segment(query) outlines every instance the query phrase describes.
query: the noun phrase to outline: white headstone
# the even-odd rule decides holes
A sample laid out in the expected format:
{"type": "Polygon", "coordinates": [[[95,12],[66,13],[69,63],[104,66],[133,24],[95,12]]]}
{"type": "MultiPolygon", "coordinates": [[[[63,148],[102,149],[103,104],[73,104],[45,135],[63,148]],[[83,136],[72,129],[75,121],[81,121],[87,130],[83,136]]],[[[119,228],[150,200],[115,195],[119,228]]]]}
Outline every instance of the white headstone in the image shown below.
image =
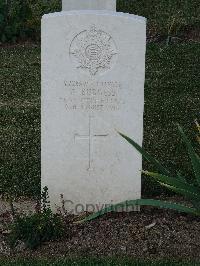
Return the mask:
{"type": "Polygon", "coordinates": [[[63,11],[78,10],[109,10],[116,11],[116,0],[62,0],[62,9],[63,11]]]}
{"type": "MultiPolygon", "coordinates": [[[[132,15],[107,11],[97,11],[81,10],[44,15],[42,21],[42,187],[48,186],[51,204],[54,210],[61,205],[59,197],[62,193],[66,209],[75,213],[87,210],[94,211],[110,204],[132,199],[137,199],[141,197],[141,180],[142,156],[128,144],[116,131],[124,132],[142,146],[143,131],[144,84],[145,70],[146,24],[145,18],[132,15]]],[[[83,1],[79,0],[80,8],[83,1]]]]}

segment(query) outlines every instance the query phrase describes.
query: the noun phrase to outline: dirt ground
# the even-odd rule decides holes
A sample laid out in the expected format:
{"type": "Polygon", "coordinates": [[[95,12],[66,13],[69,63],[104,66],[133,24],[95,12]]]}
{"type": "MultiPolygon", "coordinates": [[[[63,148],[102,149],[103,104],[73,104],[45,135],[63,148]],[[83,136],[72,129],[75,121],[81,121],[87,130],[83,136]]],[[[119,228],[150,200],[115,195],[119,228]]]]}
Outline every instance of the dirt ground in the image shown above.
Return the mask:
{"type": "MultiPolygon", "coordinates": [[[[7,238],[6,225],[11,222],[11,217],[8,203],[0,201],[0,257],[28,257],[37,258],[74,257],[85,257],[90,256],[94,257],[117,256],[125,256],[137,258],[152,259],[165,259],[200,260],[200,218],[194,217],[189,215],[179,214],[172,211],[160,210],[149,207],[142,208],[141,212],[109,214],[101,218],[85,224],[79,225],[71,225],[67,228],[66,235],[58,242],[53,242],[45,243],[39,248],[33,251],[27,250],[21,242],[15,250],[11,250],[6,242],[7,238]]],[[[27,214],[33,212],[35,207],[35,202],[31,201],[22,201],[15,203],[15,207],[19,211],[27,214]]]]}

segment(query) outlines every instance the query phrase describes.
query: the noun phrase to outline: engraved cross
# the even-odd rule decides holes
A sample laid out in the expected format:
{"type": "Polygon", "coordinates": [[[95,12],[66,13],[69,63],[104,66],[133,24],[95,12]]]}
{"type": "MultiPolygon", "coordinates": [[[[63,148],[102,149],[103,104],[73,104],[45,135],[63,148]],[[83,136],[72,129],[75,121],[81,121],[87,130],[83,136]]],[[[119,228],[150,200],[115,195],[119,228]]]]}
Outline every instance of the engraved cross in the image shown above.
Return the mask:
{"type": "Polygon", "coordinates": [[[97,138],[104,138],[108,136],[110,134],[93,134],[91,128],[92,118],[93,117],[89,116],[89,124],[88,126],[89,130],[88,135],[84,135],[76,134],[74,136],[75,141],[78,140],[87,140],[88,142],[88,166],[87,170],[90,170],[91,169],[92,153],[92,148],[93,140],[95,140],[97,138]]]}

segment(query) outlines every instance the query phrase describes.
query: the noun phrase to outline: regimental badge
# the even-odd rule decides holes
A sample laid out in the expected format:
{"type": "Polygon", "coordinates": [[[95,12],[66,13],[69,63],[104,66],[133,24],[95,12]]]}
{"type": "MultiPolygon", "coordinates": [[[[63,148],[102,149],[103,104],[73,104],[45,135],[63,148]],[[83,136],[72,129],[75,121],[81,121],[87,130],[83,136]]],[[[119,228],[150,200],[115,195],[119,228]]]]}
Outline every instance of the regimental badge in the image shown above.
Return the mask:
{"type": "Polygon", "coordinates": [[[95,25],[92,25],[90,29],[83,31],[77,35],[75,37],[72,42],[70,46],[70,55],[75,58],[76,66],[78,68],[88,70],[91,75],[96,75],[100,71],[110,70],[112,63],[112,61],[117,53],[116,46],[111,36],[107,33],[101,30],[97,29],[95,25]]]}

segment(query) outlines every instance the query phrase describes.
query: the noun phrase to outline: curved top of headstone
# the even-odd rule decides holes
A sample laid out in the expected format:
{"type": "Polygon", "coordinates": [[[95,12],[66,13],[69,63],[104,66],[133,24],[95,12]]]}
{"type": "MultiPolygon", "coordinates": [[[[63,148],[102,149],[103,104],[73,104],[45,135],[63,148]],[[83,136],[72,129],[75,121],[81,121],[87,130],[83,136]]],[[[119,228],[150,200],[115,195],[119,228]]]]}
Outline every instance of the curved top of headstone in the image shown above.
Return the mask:
{"type": "Polygon", "coordinates": [[[80,10],[103,10],[116,11],[116,0],[62,0],[62,9],[63,11],[80,10]]]}

